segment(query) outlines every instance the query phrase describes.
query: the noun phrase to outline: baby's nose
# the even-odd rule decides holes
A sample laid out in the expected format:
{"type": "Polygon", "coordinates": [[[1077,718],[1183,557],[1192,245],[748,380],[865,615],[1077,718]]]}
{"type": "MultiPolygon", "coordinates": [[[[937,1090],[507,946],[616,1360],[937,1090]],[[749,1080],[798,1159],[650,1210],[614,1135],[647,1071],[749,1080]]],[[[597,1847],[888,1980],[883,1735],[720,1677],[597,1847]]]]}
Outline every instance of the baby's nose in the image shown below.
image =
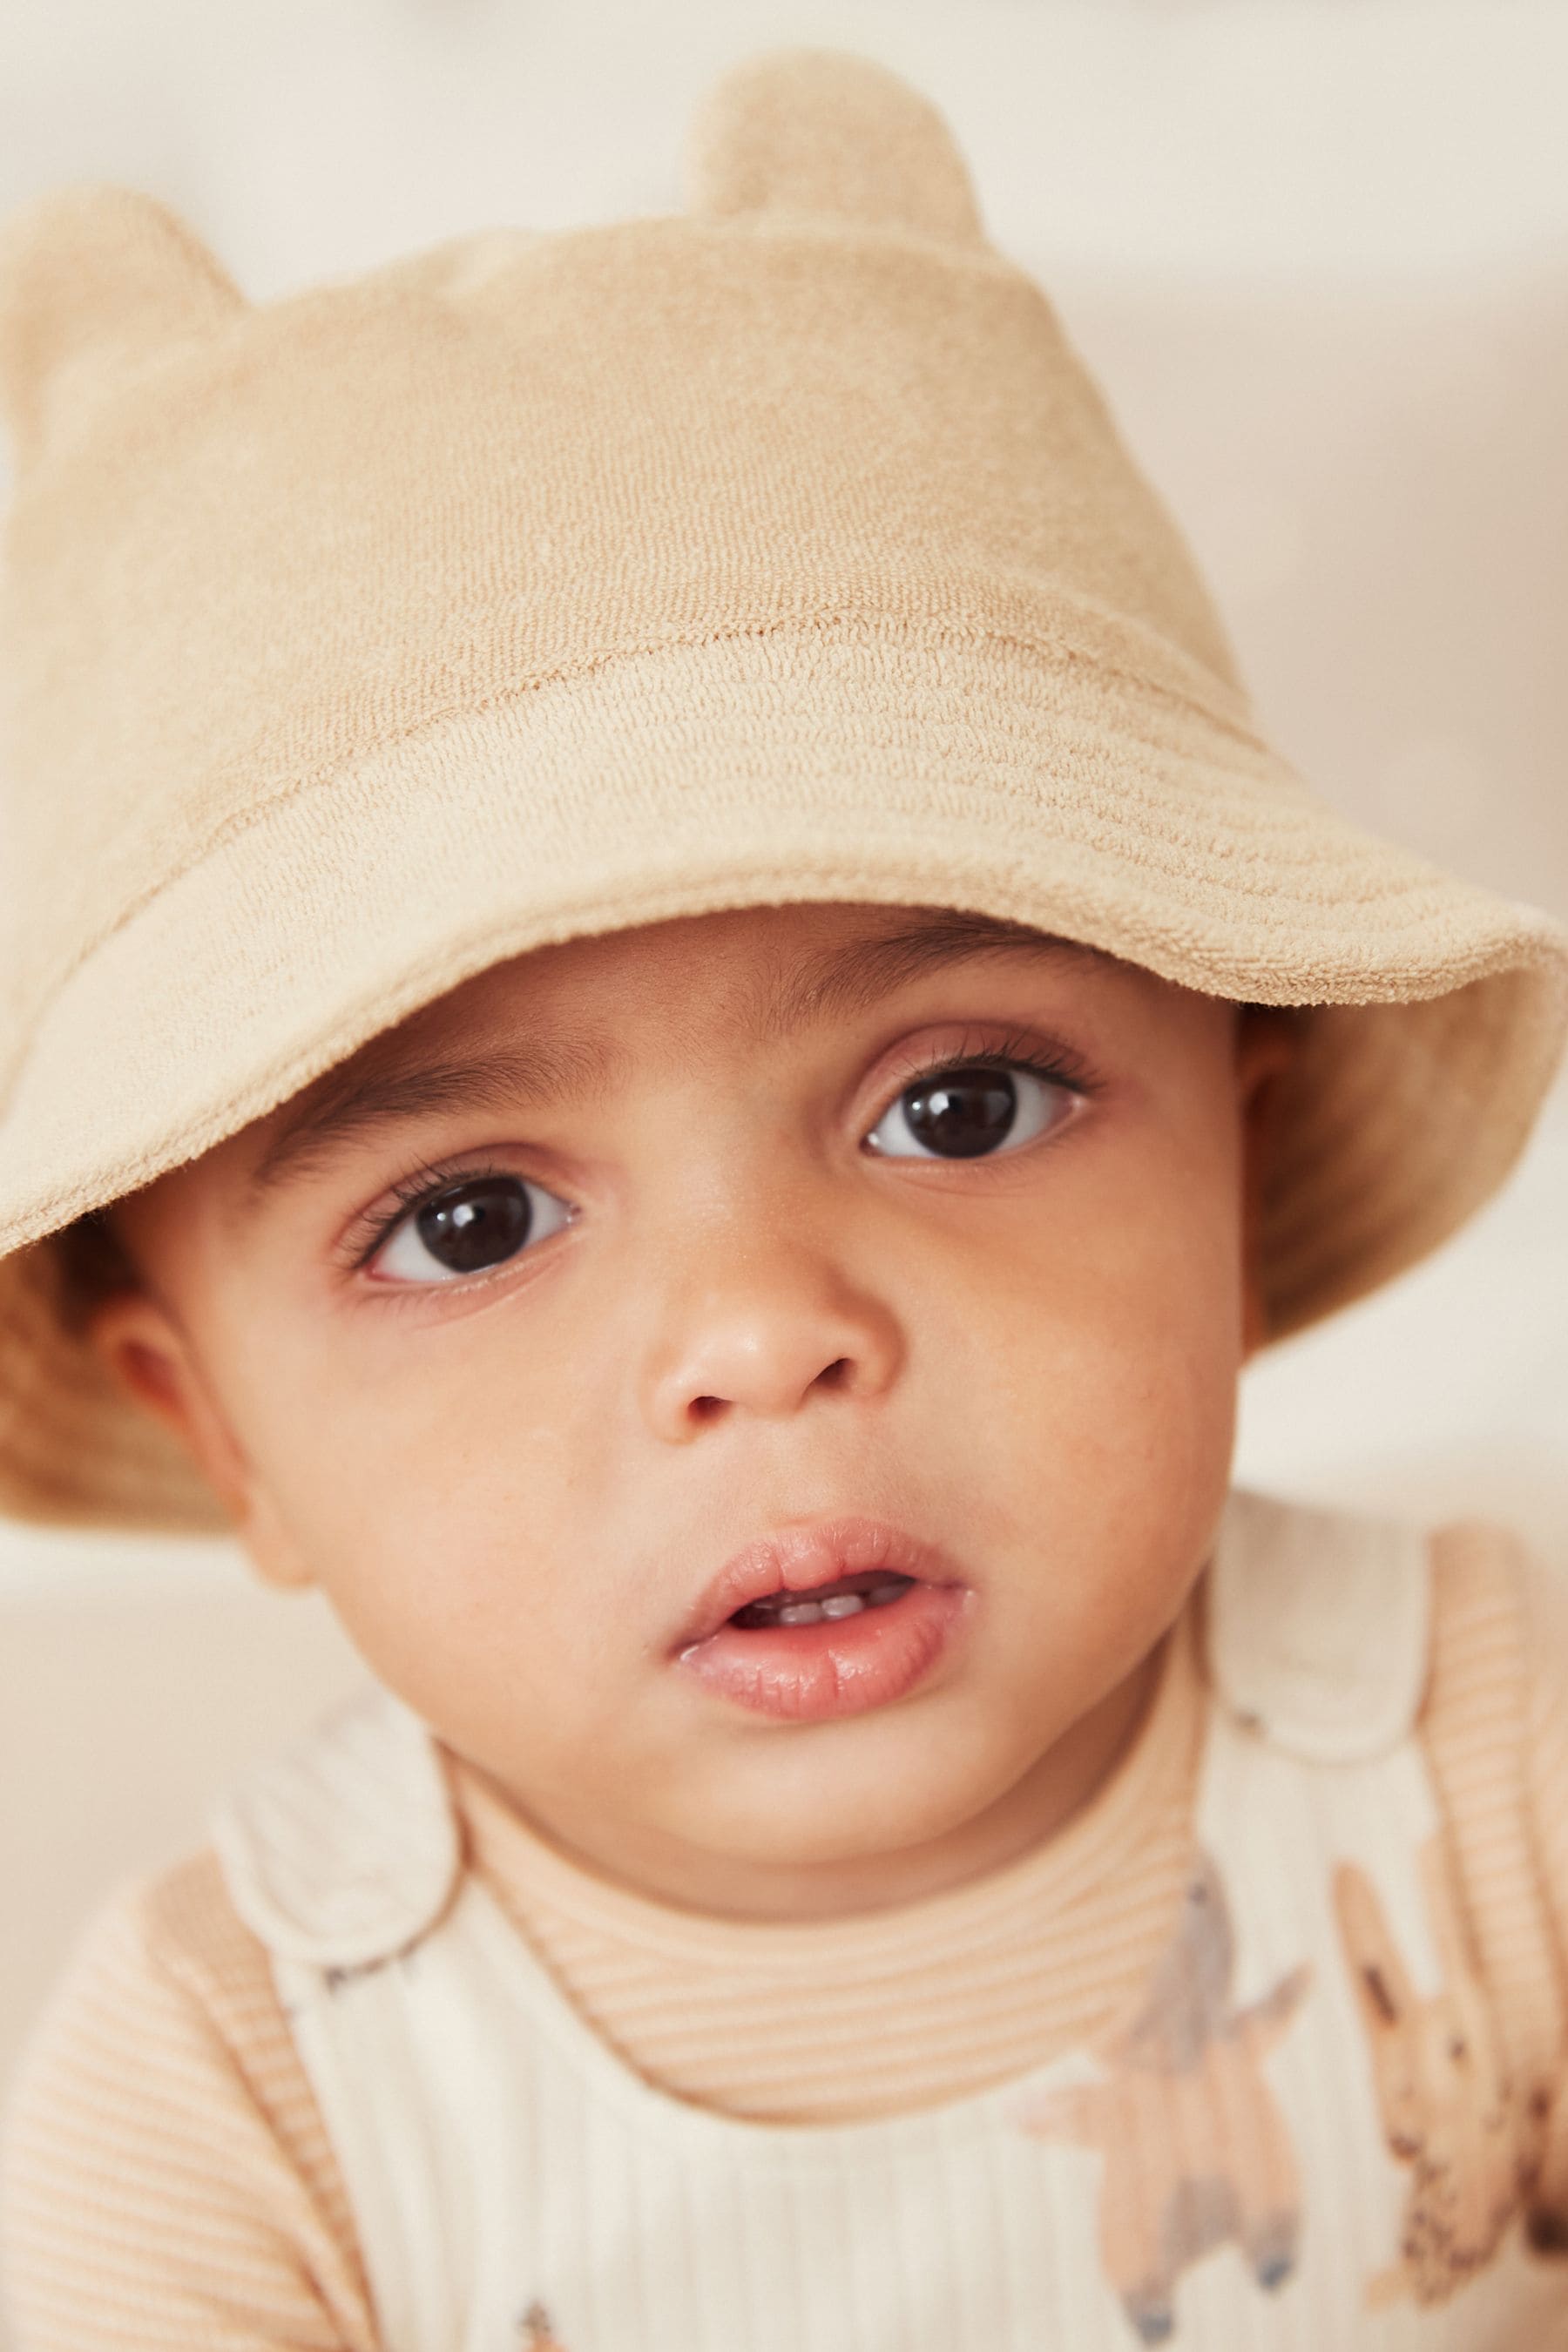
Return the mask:
{"type": "Polygon", "coordinates": [[[708,1425],[738,1411],[769,1418],[784,1417],[836,1396],[868,1398],[885,1392],[896,1377],[904,1349],[891,1310],[837,1270],[799,1255],[783,1255],[723,1280],[700,1283],[674,1304],[662,1342],[653,1350],[644,1383],[644,1412],[654,1433],[669,1443],[687,1443],[708,1425]]]}

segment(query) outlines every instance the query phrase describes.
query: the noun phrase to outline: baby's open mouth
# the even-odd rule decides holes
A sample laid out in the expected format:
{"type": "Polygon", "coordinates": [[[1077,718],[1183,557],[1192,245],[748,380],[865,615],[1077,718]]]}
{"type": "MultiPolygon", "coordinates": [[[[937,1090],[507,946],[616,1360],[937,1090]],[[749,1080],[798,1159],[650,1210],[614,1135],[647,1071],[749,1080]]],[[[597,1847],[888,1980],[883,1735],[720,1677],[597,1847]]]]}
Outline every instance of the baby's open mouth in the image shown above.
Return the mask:
{"type": "Polygon", "coordinates": [[[907,1696],[932,1673],[960,1634],[975,1597],[957,1564],[938,1548],[883,1521],[847,1517],[788,1526],[734,1554],[710,1586],[671,1647],[671,1662],[696,1678],[709,1693],[748,1711],[798,1723],[859,1713],[907,1696]]]}
{"type": "Polygon", "coordinates": [[[739,1629],[749,1629],[810,1624],[851,1617],[864,1610],[882,1608],[898,1600],[918,1580],[904,1574],[870,1570],[843,1576],[816,1587],[795,1591],[783,1587],[734,1611],[727,1622],[739,1629]]]}

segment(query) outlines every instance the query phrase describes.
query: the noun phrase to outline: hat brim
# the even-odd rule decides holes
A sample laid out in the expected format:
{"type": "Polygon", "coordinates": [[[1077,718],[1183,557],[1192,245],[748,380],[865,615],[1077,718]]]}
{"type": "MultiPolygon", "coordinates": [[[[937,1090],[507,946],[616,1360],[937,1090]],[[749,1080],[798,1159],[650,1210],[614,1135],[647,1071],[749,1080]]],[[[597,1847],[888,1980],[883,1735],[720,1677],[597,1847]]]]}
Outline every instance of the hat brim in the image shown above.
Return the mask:
{"type": "Polygon", "coordinates": [[[275,797],[103,938],[53,993],[16,1076],[0,1139],[0,1507],[18,1517],[210,1530],[217,1508],[171,1439],[116,1391],[61,1323],[46,1235],[219,1143],[417,1008],[496,961],[547,942],[721,908],[810,899],[954,906],[1079,938],[1189,987],[1234,999],[1322,1007],[1285,1083],[1262,1220],[1269,1337],[1283,1338],[1388,1279],[1439,1244],[1502,1182],[1527,1139],[1568,1032],[1568,939],[1542,912],[1474,887],[1339,817],[1247,729],[1220,712],[1089,662],[929,623],[816,622],[637,653],[395,741],[331,779],[275,797]]]}

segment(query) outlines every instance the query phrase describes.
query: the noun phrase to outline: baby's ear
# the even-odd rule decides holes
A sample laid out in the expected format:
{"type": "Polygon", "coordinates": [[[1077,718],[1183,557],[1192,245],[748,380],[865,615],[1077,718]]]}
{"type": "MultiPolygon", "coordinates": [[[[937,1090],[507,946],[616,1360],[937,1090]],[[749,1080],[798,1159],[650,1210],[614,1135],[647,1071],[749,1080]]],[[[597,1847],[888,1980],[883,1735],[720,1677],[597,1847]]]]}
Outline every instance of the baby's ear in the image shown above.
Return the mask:
{"type": "Polygon", "coordinates": [[[689,206],[698,215],[812,215],[883,229],[905,228],[971,247],[987,244],[967,166],[942,115],[923,96],[886,67],[858,54],[826,48],[793,47],[764,53],[731,69],[710,90],[692,120],[684,151],[689,206]]]}
{"type": "Polygon", "coordinates": [[[159,1301],[142,1290],[124,1290],[94,1307],[84,1327],[87,1340],[127,1393],[171,1430],[213,1487],[256,1571],[266,1582],[301,1589],[316,1580],[273,1506],[270,1494],[248,1464],[178,1324],[159,1301]]]}
{"type": "Polygon", "coordinates": [[[1238,1006],[1236,1045],[1238,1069],[1249,1094],[1289,1067],[1300,1052],[1305,1038],[1300,1007],[1247,1003],[1238,1006]]]}
{"type": "Polygon", "coordinates": [[[20,468],[57,428],[113,391],[123,379],[180,343],[213,332],[247,307],[244,299],[203,243],[167,206],[144,194],[110,184],[84,183],[48,193],[0,223],[0,392],[20,468]]]}
{"type": "Polygon", "coordinates": [[[163,1306],[142,1288],[125,1288],[94,1306],[84,1325],[84,1338],[121,1389],[138,1406],[163,1423],[182,1444],[237,1521],[244,1511],[241,1468],[232,1439],[207,1396],[184,1334],[163,1306]]]}

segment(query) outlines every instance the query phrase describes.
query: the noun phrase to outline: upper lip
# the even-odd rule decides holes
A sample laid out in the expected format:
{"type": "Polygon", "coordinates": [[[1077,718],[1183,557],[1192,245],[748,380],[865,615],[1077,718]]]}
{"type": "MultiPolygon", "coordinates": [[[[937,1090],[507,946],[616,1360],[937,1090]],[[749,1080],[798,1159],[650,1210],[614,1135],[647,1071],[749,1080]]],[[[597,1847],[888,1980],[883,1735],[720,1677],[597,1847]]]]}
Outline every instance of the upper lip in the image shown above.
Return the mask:
{"type": "Polygon", "coordinates": [[[963,1581],[952,1564],[939,1549],[887,1522],[862,1517],[844,1517],[786,1527],[745,1546],[727,1561],[701,1595],[675,1647],[681,1651],[710,1636],[739,1610],[779,1590],[800,1591],[850,1575],[877,1570],[939,1584],[963,1581]]]}

